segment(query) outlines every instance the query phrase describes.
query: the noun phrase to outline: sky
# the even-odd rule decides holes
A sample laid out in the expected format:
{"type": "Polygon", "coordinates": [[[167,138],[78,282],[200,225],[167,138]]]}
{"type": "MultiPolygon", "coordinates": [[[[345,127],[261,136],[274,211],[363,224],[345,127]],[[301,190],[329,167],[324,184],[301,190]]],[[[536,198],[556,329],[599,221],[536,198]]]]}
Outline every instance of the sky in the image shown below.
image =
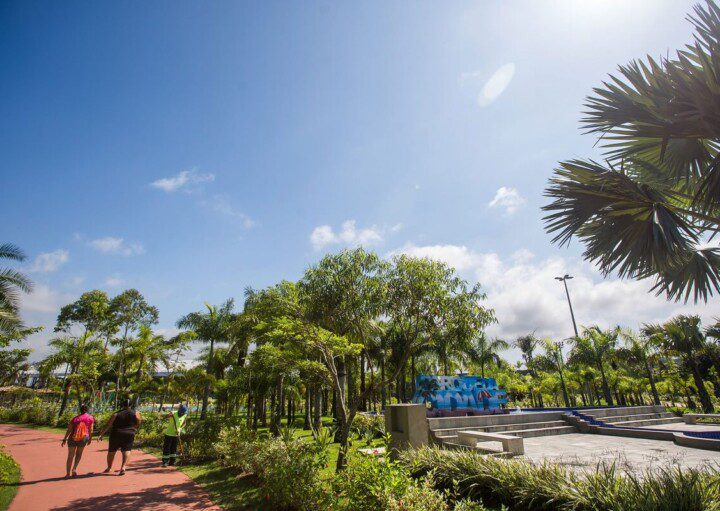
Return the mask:
{"type": "Polygon", "coordinates": [[[1,242],[12,242],[27,252],[28,260],[13,266],[30,274],[35,292],[22,298],[25,322],[47,328],[27,341],[35,360],[45,357],[58,309],[89,289],[101,288],[111,295],[136,287],[160,310],[159,330],[170,335],[179,316],[231,297],[241,300],[245,286],[258,288],[298,277],[326,253],[361,245],[384,256],[403,253],[446,260],[471,282],[480,281],[499,320],[489,331],[507,340],[530,332],[559,339],[573,334],[563,287],[553,277],[567,273],[577,321],[581,325],[637,327],[682,312],[698,313],[707,321],[720,315],[718,299],[699,305],[670,302],[648,293],[651,283],[605,278],[581,257],[583,246],[557,247],[542,228],[543,190],[559,160],[600,156],[595,139],[579,130],[584,98],[622,64],[645,55],[662,56],[691,41],[691,27],[685,18],[693,3],[677,0],[413,2],[38,2],[22,0],[0,2],[0,178],[3,186],[1,242]]]}

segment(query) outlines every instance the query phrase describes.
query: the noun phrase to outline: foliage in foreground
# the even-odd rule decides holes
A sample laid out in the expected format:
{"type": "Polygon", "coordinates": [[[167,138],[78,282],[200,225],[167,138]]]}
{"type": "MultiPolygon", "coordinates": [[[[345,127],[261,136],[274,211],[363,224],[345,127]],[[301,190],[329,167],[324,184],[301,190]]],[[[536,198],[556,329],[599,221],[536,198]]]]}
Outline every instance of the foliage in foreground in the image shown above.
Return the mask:
{"type": "Polygon", "coordinates": [[[8,508],[18,489],[17,484],[20,478],[20,469],[11,456],[0,450],[0,511],[2,511],[8,508]]]}
{"type": "Polygon", "coordinates": [[[713,469],[682,469],[678,466],[670,466],[638,475],[621,473],[612,465],[599,465],[595,471],[578,473],[553,463],[535,464],[521,460],[507,460],[482,456],[472,452],[422,449],[401,453],[400,464],[415,478],[432,477],[436,489],[447,492],[455,498],[463,498],[491,505],[503,504],[514,510],[527,511],[554,509],[569,511],[668,511],[686,510],[709,511],[720,509],[720,473],[713,469]]]}

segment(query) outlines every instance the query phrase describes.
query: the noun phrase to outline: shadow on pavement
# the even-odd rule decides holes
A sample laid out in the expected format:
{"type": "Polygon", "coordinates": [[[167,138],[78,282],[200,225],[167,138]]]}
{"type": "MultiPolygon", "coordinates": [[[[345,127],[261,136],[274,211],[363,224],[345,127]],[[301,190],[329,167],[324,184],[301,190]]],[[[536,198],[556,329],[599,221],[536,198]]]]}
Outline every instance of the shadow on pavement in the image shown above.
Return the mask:
{"type": "Polygon", "coordinates": [[[102,497],[80,498],[60,507],[53,507],[50,511],[125,511],[129,509],[141,509],[145,511],[160,511],[171,506],[176,509],[191,510],[189,511],[207,509],[210,504],[202,495],[197,493],[197,487],[191,481],[186,483],[167,485],[126,493],[113,494],[102,497]]]}

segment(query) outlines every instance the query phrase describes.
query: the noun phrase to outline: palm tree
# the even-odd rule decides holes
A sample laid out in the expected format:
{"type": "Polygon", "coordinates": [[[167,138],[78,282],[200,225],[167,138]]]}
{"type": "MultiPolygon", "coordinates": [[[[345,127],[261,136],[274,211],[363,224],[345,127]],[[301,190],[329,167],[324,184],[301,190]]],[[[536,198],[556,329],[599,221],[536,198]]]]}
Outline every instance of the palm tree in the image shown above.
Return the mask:
{"type": "Polygon", "coordinates": [[[650,384],[653,400],[655,405],[661,404],[656,385],[656,379],[654,374],[653,361],[657,347],[657,339],[655,336],[643,337],[637,336],[631,331],[625,331],[621,334],[625,342],[625,346],[617,350],[617,357],[622,360],[641,367],[645,372],[650,384]]]}
{"type": "Polygon", "coordinates": [[[618,328],[611,330],[603,331],[597,326],[584,329],[583,335],[572,340],[574,345],[570,355],[570,362],[586,364],[597,368],[600,372],[603,392],[607,405],[612,406],[614,405],[607,377],[605,364],[613,355],[617,344],[617,340],[621,330],[618,328]]]}
{"type": "MultiPolygon", "coordinates": [[[[533,381],[537,376],[537,372],[535,367],[534,352],[540,341],[533,333],[517,338],[513,345],[520,350],[527,369],[532,379],[529,385],[529,389],[531,401],[533,401],[533,381]]],[[[538,399],[540,408],[544,406],[542,399],[542,394],[539,394],[538,399]]]]}
{"type": "Polygon", "coordinates": [[[68,397],[73,383],[76,383],[76,390],[78,397],[78,401],[81,401],[81,384],[87,381],[84,375],[89,373],[93,374],[100,359],[104,354],[102,341],[94,337],[92,332],[87,332],[78,337],[64,337],[51,340],[48,345],[54,349],[53,353],[44,359],[41,363],[45,371],[51,372],[58,367],[65,365],[67,369],[63,384],[63,393],[58,416],[62,416],[67,404],[68,397]]]}
{"type": "Polygon", "coordinates": [[[229,299],[219,307],[205,303],[208,312],[193,312],[184,316],[177,321],[177,327],[190,330],[195,333],[198,341],[210,344],[206,369],[206,375],[201,415],[201,419],[206,419],[213,367],[214,351],[215,342],[226,342],[233,314],[234,300],[229,299]]]}
{"type": "Polygon", "coordinates": [[[672,299],[688,299],[694,291],[694,301],[707,301],[709,295],[720,290],[720,249],[702,247],[702,240],[720,228],[720,89],[716,86],[720,72],[720,9],[711,1],[705,6],[696,6],[690,19],[696,30],[694,43],[677,52],[673,59],[634,61],[620,68],[621,77],[613,76],[587,100],[587,115],[582,121],[588,132],[598,134],[606,144],[605,165],[589,160],[562,161],[544,194],[554,201],[545,206],[547,231],[556,235],[552,242],[567,244],[574,235],[585,244],[584,258],[597,264],[603,273],[638,279],[654,278],[654,290],[672,299]]]}
{"type": "MultiPolygon", "coordinates": [[[[19,316],[19,296],[18,291],[29,292],[32,290],[32,285],[27,276],[13,269],[0,267],[0,330],[10,331],[15,329],[22,328],[22,322],[19,316]]],[[[0,245],[0,260],[4,259],[21,262],[26,258],[25,254],[17,246],[7,243],[0,245]]]]}
{"type": "Polygon", "coordinates": [[[506,341],[496,338],[490,341],[484,333],[480,333],[476,337],[469,353],[470,360],[480,365],[482,378],[485,378],[485,366],[492,362],[499,364],[501,360],[499,353],[509,348],[509,345],[506,341]]]}
{"type": "Polygon", "coordinates": [[[705,336],[700,328],[700,318],[696,316],[688,316],[680,315],[661,326],[657,325],[647,325],[642,329],[647,336],[656,336],[668,351],[674,352],[680,355],[693,376],[694,382],[704,413],[712,413],[714,409],[710,396],[705,387],[698,361],[698,355],[704,352],[706,340],[705,336]]]}
{"type": "Polygon", "coordinates": [[[543,341],[545,351],[544,355],[536,359],[537,366],[542,370],[556,372],[558,373],[560,383],[564,401],[567,408],[571,407],[571,404],[565,381],[564,372],[565,366],[562,353],[563,343],[559,342],[554,342],[548,338],[543,341]]]}

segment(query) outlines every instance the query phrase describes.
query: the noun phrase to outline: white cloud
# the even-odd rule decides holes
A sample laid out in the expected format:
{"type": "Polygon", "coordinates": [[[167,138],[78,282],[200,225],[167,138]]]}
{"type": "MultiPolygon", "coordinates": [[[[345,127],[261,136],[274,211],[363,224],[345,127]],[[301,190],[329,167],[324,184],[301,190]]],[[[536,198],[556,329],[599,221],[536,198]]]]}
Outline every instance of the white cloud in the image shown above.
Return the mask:
{"type": "Polygon", "coordinates": [[[533,331],[540,336],[547,336],[559,340],[571,336],[573,332],[564,287],[553,278],[568,273],[574,276],[568,283],[578,327],[597,324],[604,328],[620,325],[635,328],[649,322],[662,322],[677,314],[699,314],[707,324],[720,314],[720,304],[716,300],[698,305],[669,302],[663,297],[650,292],[651,282],[602,278],[597,270],[584,261],[554,257],[538,260],[529,250],[521,249],[507,258],[495,253],[479,253],[462,246],[451,245],[417,246],[409,244],[393,252],[441,260],[456,268],[466,278],[481,283],[488,296],[485,304],[495,310],[498,322],[489,329],[491,334],[510,340],[533,331]]]}
{"type": "Polygon", "coordinates": [[[53,313],[57,313],[59,308],[70,301],[69,295],[63,294],[51,289],[48,285],[42,284],[36,284],[31,293],[21,294],[20,299],[20,307],[21,313],[28,312],[53,313]]]}
{"type": "Polygon", "coordinates": [[[255,226],[256,222],[247,215],[235,208],[226,198],[221,195],[216,195],[209,201],[202,201],[201,204],[207,206],[215,212],[228,217],[238,220],[243,228],[249,229],[255,226]]]}
{"type": "Polygon", "coordinates": [[[123,283],[123,282],[119,277],[115,276],[110,276],[112,277],[108,277],[105,281],[105,284],[107,287],[114,288],[120,287],[123,283]]]}
{"type": "Polygon", "coordinates": [[[42,253],[37,256],[27,271],[32,272],[46,273],[55,271],[69,260],[69,252],[64,249],[59,249],[52,252],[42,253]]]}
{"type": "MultiPolygon", "coordinates": [[[[374,226],[358,230],[354,220],[348,220],[343,223],[339,232],[336,233],[330,225],[322,225],[315,228],[310,235],[310,240],[315,250],[319,250],[329,245],[362,246],[370,246],[378,244],[383,241],[383,230],[374,226]]],[[[398,224],[391,229],[394,232],[400,229],[402,225],[398,224]]]]}
{"type": "Polygon", "coordinates": [[[90,241],[89,243],[92,248],[101,252],[111,254],[116,254],[125,256],[140,255],[146,252],[142,244],[136,242],[126,243],[123,238],[118,238],[109,236],[90,241]]]}
{"type": "Polygon", "coordinates": [[[168,193],[172,193],[178,191],[182,191],[189,192],[205,183],[214,181],[215,177],[214,174],[201,174],[194,170],[185,170],[180,172],[176,175],[171,177],[158,179],[149,184],[150,186],[164,191],[168,193]]]}
{"type": "Polygon", "coordinates": [[[525,200],[515,188],[505,187],[503,186],[497,190],[495,196],[488,204],[488,208],[504,208],[506,215],[512,215],[524,204],[525,200]]]}
{"type": "Polygon", "coordinates": [[[515,63],[509,63],[502,66],[498,69],[495,72],[485,84],[477,98],[478,105],[482,107],[488,105],[497,99],[506,89],[510,83],[514,75],[515,69],[515,63]]]}

